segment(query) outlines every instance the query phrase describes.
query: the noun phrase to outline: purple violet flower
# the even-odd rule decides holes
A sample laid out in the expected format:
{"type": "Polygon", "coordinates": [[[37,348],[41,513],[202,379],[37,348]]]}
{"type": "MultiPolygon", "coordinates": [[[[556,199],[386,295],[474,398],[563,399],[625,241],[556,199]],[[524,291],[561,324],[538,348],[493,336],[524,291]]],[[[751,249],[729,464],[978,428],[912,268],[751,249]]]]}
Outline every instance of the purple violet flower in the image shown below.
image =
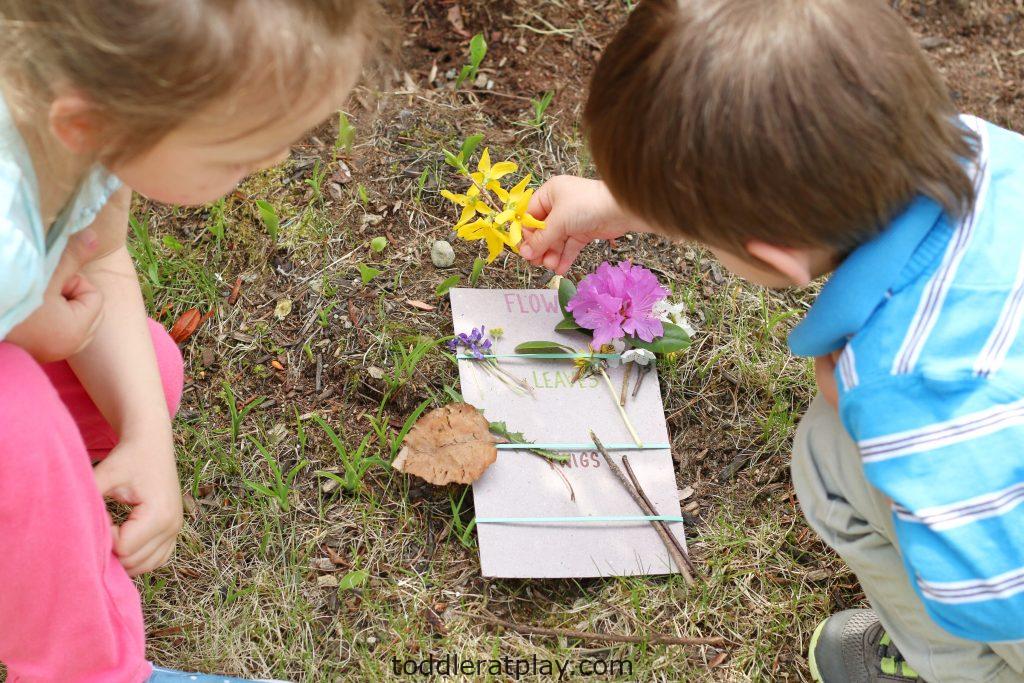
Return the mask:
{"type": "Polygon", "coordinates": [[[478,360],[483,360],[485,356],[491,352],[492,341],[484,335],[485,329],[482,325],[480,328],[473,328],[470,333],[460,333],[447,343],[448,348],[453,352],[457,352],[459,348],[464,348],[467,355],[471,355],[478,360]]]}
{"type": "Polygon", "coordinates": [[[664,334],[663,324],[653,312],[654,305],[668,296],[668,291],[660,285],[656,277],[651,271],[628,262],[621,262],[614,266],[605,262],[593,273],[584,278],[580,283],[576,294],[566,306],[566,310],[572,313],[577,324],[593,331],[593,346],[597,348],[627,335],[635,336],[644,341],[649,342],[664,334]]]}

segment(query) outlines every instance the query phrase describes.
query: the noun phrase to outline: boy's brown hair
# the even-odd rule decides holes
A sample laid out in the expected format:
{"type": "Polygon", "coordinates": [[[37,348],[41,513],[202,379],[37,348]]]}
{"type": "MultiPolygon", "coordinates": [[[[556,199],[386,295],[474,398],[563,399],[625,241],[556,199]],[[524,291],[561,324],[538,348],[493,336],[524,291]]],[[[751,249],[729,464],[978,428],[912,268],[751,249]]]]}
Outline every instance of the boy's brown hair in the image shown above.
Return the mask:
{"type": "Polygon", "coordinates": [[[226,96],[243,94],[259,103],[272,102],[278,115],[294,104],[295,96],[324,91],[333,86],[332,77],[339,68],[360,69],[359,63],[343,63],[343,59],[361,59],[367,45],[382,33],[383,13],[378,0],[3,0],[0,4],[0,76],[12,87],[16,105],[45,121],[44,111],[53,99],[55,86],[73,87],[88,96],[104,126],[102,161],[124,160],[145,151],[178,125],[226,96]]]}
{"type": "Polygon", "coordinates": [[[898,16],[883,0],[643,0],[607,49],[596,70],[585,115],[595,162],[615,197],[630,211],[664,230],[742,254],[747,243],[755,239],[786,247],[827,247],[844,253],[870,238],[918,193],[935,198],[952,216],[966,212],[974,201],[974,187],[965,162],[976,154],[974,136],[958,123],[956,109],[940,78],[898,16]]]}

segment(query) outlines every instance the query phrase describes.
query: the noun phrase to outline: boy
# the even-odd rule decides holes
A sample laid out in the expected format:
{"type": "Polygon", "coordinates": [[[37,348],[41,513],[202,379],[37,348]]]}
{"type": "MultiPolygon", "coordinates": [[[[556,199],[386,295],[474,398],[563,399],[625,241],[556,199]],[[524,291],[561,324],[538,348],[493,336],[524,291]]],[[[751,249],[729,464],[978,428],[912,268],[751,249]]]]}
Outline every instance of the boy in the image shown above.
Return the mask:
{"type": "Polygon", "coordinates": [[[552,179],[535,196],[530,212],[548,227],[531,234],[520,249],[524,258],[564,273],[585,244],[639,228],[703,242],[734,272],[753,282],[773,287],[805,285],[825,273],[833,273],[812,309],[789,339],[794,353],[814,357],[820,392],[797,432],[792,470],[794,486],[809,522],[853,569],[874,609],[840,612],[819,626],[811,640],[811,671],[818,681],[1024,681],[1024,336],[1024,138],[974,118],[959,118],[945,88],[902,22],[883,0],[645,0],[608,48],[597,69],[585,115],[594,158],[604,182],[565,177],[552,179]]]}

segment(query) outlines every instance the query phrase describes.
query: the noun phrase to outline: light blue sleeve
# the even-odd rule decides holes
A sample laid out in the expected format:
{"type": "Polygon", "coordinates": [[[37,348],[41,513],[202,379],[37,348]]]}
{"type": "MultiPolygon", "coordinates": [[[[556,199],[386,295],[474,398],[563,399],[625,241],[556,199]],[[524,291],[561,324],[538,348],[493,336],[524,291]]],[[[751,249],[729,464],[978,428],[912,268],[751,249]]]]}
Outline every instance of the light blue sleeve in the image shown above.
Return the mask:
{"type": "Polygon", "coordinates": [[[1020,457],[1024,436],[1024,391],[994,379],[977,378],[970,375],[934,377],[922,374],[896,376],[858,386],[840,397],[840,413],[844,424],[859,448],[866,479],[893,500],[892,514],[896,538],[911,583],[933,620],[950,633],[966,639],[989,643],[1024,640],[1024,499],[1024,458],[1020,457]]]}
{"type": "Polygon", "coordinates": [[[24,190],[17,167],[12,164],[0,164],[0,340],[4,339],[14,327],[25,320],[42,302],[42,297],[45,290],[44,258],[36,241],[32,239],[31,227],[25,224],[29,217],[20,197],[24,190]]]}

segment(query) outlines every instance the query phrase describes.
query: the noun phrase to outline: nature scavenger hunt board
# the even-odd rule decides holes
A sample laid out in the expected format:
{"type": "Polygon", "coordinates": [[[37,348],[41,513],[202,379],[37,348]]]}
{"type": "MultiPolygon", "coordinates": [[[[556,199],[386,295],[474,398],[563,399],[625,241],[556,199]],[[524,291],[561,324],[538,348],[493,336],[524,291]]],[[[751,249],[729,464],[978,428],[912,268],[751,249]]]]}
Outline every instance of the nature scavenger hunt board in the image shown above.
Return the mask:
{"type": "MultiPolygon", "coordinates": [[[[573,384],[575,369],[572,360],[508,357],[521,342],[538,339],[559,340],[578,349],[587,349],[587,336],[553,331],[562,317],[555,290],[501,290],[453,289],[450,293],[456,334],[484,326],[489,334],[500,330],[493,349],[503,369],[528,383],[533,395],[513,391],[472,360],[458,360],[461,388],[465,401],[482,410],[488,421],[506,421],[508,428],[539,444],[590,444],[590,430],[605,444],[632,444],[632,439],[601,376],[590,376],[573,384]]],[[[677,571],[669,552],[648,520],[620,522],[478,523],[477,528],[483,576],[518,578],[590,577],[672,573],[677,571]]],[[[565,464],[554,463],[524,450],[499,450],[497,460],[473,485],[476,519],[500,519],[639,516],[644,515],[596,450],[561,449],[571,457],[565,464]]],[[[659,515],[681,515],[670,449],[651,450],[614,450],[610,454],[620,465],[624,454],[659,515]]],[[[669,444],[669,439],[657,374],[655,369],[646,375],[636,396],[627,402],[628,415],[644,444],[669,444]]],[[[622,365],[607,370],[614,387],[620,388],[624,371],[622,365]]],[[[669,523],[670,532],[684,545],[683,523],[669,523]]]]}

